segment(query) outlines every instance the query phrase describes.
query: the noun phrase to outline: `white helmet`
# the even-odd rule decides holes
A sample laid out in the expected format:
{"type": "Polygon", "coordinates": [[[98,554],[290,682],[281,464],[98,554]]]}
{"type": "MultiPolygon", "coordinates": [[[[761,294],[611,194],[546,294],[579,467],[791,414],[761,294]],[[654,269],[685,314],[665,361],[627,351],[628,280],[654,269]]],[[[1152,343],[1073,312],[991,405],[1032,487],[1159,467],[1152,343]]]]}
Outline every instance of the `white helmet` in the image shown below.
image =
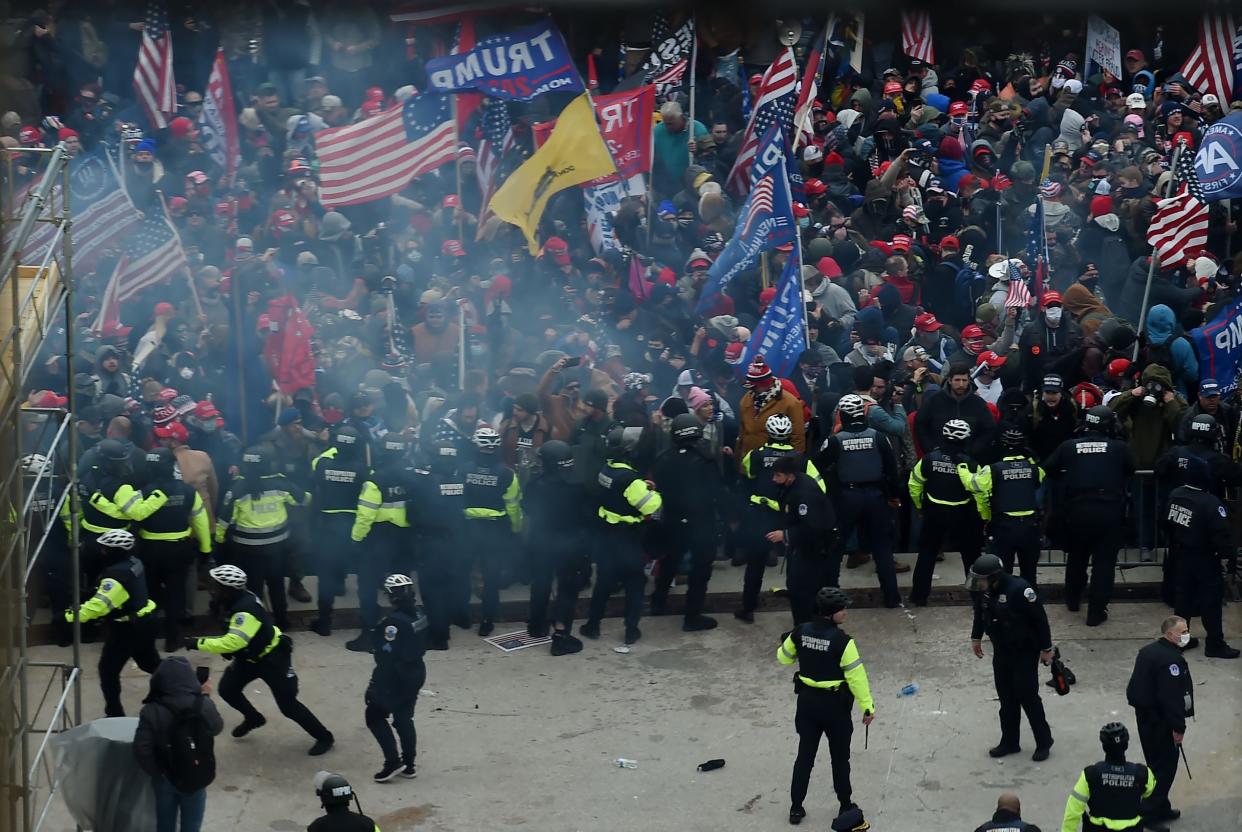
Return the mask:
{"type": "Polygon", "coordinates": [[[135,545],[135,537],[130,531],[122,529],[113,529],[104,533],[97,538],[97,544],[102,547],[125,550],[132,550],[135,545]]]}
{"type": "Polygon", "coordinates": [[[387,577],[384,582],[384,590],[391,593],[391,592],[401,587],[413,587],[413,580],[407,574],[392,574],[387,577]]]}
{"type": "Polygon", "coordinates": [[[233,565],[220,565],[209,570],[209,576],[219,584],[223,586],[238,589],[245,589],[247,584],[247,575],[242,569],[233,565]]]}
{"type": "Polygon", "coordinates": [[[783,414],[775,414],[768,417],[765,423],[765,428],[768,435],[771,439],[787,439],[792,435],[793,429],[793,424],[789,417],[783,414]]]}
{"type": "Polygon", "coordinates": [[[473,443],[480,451],[493,451],[499,448],[501,444],[501,437],[492,427],[480,427],[475,432],[473,436],[473,443]]]}
{"type": "Polygon", "coordinates": [[[966,421],[959,419],[952,419],[945,423],[942,429],[942,435],[946,440],[960,442],[964,441],[970,438],[972,431],[970,426],[966,421]]]}
{"type": "Polygon", "coordinates": [[[840,399],[838,407],[842,419],[859,420],[864,418],[866,414],[866,404],[862,397],[855,394],[847,394],[840,399]]]}
{"type": "Polygon", "coordinates": [[[36,453],[26,455],[22,458],[21,463],[24,471],[28,474],[36,476],[46,473],[51,464],[50,460],[46,456],[36,453]]]}

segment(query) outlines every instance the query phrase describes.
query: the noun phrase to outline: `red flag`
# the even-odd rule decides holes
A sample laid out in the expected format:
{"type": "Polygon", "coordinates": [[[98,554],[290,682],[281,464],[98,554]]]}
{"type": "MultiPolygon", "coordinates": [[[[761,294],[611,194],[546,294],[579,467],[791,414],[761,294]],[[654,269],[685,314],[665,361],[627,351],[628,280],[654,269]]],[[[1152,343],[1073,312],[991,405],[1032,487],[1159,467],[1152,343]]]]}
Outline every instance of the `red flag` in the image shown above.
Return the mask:
{"type": "Polygon", "coordinates": [[[588,63],[588,88],[592,91],[598,91],[599,85],[595,57],[593,53],[588,53],[587,59],[588,63]]]}
{"type": "Polygon", "coordinates": [[[292,295],[285,295],[270,301],[267,312],[272,325],[263,348],[263,354],[272,376],[282,393],[291,394],[302,388],[314,386],[316,364],[311,345],[311,339],[315,331],[292,295]]]}
{"type": "Polygon", "coordinates": [[[219,167],[225,171],[228,183],[232,183],[235,177],[240,158],[239,140],[232,89],[226,60],[222,48],[217,50],[204,98],[202,132],[205,149],[219,167]]]}

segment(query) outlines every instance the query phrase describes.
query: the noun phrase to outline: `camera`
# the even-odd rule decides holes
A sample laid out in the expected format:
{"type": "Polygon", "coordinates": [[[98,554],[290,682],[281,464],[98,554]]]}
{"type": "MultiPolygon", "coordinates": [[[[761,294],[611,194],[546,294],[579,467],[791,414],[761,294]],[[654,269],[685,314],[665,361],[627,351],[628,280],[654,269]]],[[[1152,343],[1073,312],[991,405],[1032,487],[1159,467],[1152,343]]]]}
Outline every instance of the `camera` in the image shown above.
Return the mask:
{"type": "Polygon", "coordinates": [[[1142,399],[1144,406],[1152,408],[1157,407],[1162,401],[1166,388],[1163,383],[1156,381],[1148,381],[1145,386],[1146,392],[1142,399]]]}

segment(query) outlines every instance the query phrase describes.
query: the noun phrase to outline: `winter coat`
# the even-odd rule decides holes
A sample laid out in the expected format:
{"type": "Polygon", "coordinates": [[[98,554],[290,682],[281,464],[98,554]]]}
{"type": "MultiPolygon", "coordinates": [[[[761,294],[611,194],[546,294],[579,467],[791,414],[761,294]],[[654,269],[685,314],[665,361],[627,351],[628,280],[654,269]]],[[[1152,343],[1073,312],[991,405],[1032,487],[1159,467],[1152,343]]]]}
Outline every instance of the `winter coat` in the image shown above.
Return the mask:
{"type": "Polygon", "coordinates": [[[179,656],[169,656],[162,661],[150,678],[149,694],[144,701],[133,741],[135,759],[144,772],[153,777],[168,776],[167,752],[176,715],[193,708],[198,700],[202,701],[201,713],[213,735],[219,735],[223,729],[223,721],[214,703],[209,696],[203,694],[194,669],[186,658],[179,656]]]}
{"type": "Polygon", "coordinates": [[[1167,305],[1158,304],[1150,310],[1146,323],[1146,330],[1149,347],[1148,353],[1150,358],[1152,352],[1151,347],[1167,347],[1171,353],[1173,366],[1167,368],[1170,372],[1177,391],[1184,396],[1198,384],[1199,379],[1197,359],[1192,346],[1187,340],[1178,336],[1178,325],[1172,310],[1167,305]]]}
{"type": "MultiPolygon", "coordinates": [[[[1160,401],[1154,408],[1144,404],[1141,396],[1135,396],[1128,391],[1114,397],[1108,405],[1127,429],[1128,441],[1134,451],[1138,467],[1150,469],[1158,458],[1171,446],[1187,403],[1181,396],[1176,395],[1169,401],[1160,401]]],[[[1167,369],[1160,365],[1149,365],[1141,375],[1142,386],[1153,380],[1160,381],[1167,388],[1173,388],[1172,379],[1167,369]]]]}
{"type": "Polygon", "coordinates": [[[1079,326],[1084,336],[1089,337],[1093,335],[1103,321],[1112,316],[1110,309],[1088,288],[1080,283],[1074,283],[1066,289],[1063,295],[1064,306],[1065,310],[1079,326]]]}
{"type": "Polygon", "coordinates": [[[942,429],[945,423],[952,419],[962,419],[971,426],[972,432],[966,451],[977,461],[981,461],[991,446],[996,427],[996,422],[991,411],[982,398],[972,392],[961,399],[955,398],[945,381],[946,385],[937,395],[926,397],[916,413],[914,426],[918,444],[924,454],[942,444],[942,429]]]}
{"type": "Polygon", "coordinates": [[[797,452],[802,453],[806,450],[805,444],[804,405],[790,390],[782,389],[780,396],[774,398],[760,411],[756,412],[753,402],[754,394],[748,391],[743,397],[739,407],[740,430],[735,458],[740,462],[748,452],[765,444],[768,440],[765,423],[770,416],[780,414],[787,415],[793,424],[793,432],[789,441],[797,452]]]}
{"type": "Polygon", "coordinates": [[[1031,449],[1037,460],[1041,461],[1048,457],[1061,443],[1072,436],[1078,424],[1078,409],[1069,395],[1063,394],[1056,408],[1049,407],[1041,398],[1037,398],[1026,410],[1022,424],[1023,431],[1030,439],[1031,449]]]}

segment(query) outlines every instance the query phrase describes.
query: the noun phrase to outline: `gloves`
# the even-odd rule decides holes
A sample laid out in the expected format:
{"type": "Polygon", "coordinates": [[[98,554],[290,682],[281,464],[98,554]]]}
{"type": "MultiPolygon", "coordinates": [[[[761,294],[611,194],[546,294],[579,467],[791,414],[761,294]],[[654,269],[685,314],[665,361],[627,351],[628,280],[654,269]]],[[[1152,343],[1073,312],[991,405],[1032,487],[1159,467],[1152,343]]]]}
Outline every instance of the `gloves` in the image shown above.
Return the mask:
{"type": "Polygon", "coordinates": [[[184,637],[182,640],[182,648],[189,651],[198,650],[198,637],[184,637]]]}

